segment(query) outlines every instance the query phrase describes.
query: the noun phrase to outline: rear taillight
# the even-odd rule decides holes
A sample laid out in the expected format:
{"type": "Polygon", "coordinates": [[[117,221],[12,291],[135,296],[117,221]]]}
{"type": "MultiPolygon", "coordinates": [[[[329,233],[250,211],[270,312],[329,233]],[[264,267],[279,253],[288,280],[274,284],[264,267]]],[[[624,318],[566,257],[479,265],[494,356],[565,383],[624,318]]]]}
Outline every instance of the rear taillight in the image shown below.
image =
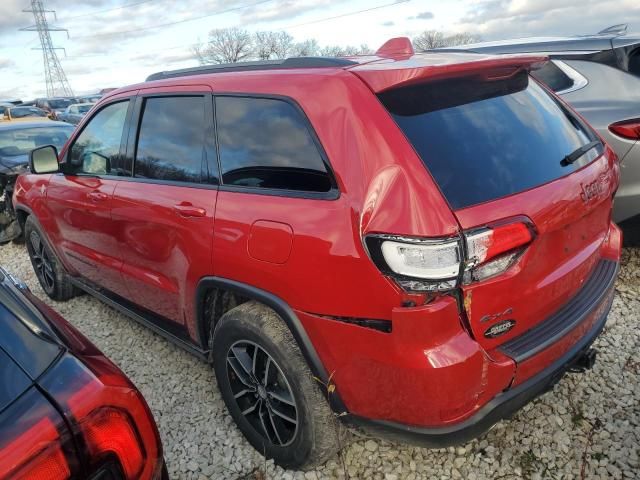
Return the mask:
{"type": "Polygon", "coordinates": [[[63,480],[70,478],[71,471],[63,450],[61,439],[54,424],[50,419],[45,417],[40,420],[13,440],[0,451],[0,462],[0,478],[16,480],[38,479],[63,480]]]}
{"type": "Polygon", "coordinates": [[[477,281],[481,281],[499,274],[510,268],[517,260],[524,249],[533,239],[533,230],[529,224],[522,222],[515,222],[479,229],[465,233],[465,237],[467,245],[467,260],[462,282],[466,284],[477,281]]]}
{"type": "Polygon", "coordinates": [[[122,480],[155,480],[161,477],[163,463],[160,439],[153,417],[141,395],[124,375],[111,362],[101,355],[96,355],[74,357],[68,354],[57,364],[55,369],[41,380],[42,387],[58,404],[73,428],[75,443],[78,447],[79,459],[88,478],[116,464],[122,480]]]}
{"type": "Polygon", "coordinates": [[[154,479],[158,477],[162,464],[161,448],[159,438],[152,415],[142,397],[121,373],[105,357],[84,357],[85,362],[97,377],[69,396],[67,403],[80,428],[81,440],[86,446],[89,471],[96,471],[112,458],[117,459],[126,480],[154,479]]]}
{"type": "Polygon", "coordinates": [[[439,239],[426,239],[389,235],[371,235],[366,237],[366,244],[371,257],[374,262],[382,272],[393,277],[402,288],[408,291],[423,292],[446,291],[456,287],[461,265],[460,242],[459,238],[439,239]]]}
{"type": "Polygon", "coordinates": [[[103,408],[92,413],[80,426],[91,457],[96,460],[109,455],[115,455],[121,466],[127,479],[139,478],[144,466],[145,458],[144,448],[135,428],[134,424],[125,412],[112,408],[103,408]]]}
{"type": "Polygon", "coordinates": [[[474,229],[464,232],[464,243],[460,237],[437,239],[424,239],[391,235],[376,234],[367,236],[365,240],[371,258],[382,272],[392,277],[404,290],[414,292],[440,292],[452,290],[458,286],[484,280],[504,272],[514,265],[526,248],[534,240],[534,231],[530,221],[516,220],[474,229]]]}
{"type": "Polygon", "coordinates": [[[640,140],[640,119],[632,119],[619,122],[612,124],[608,127],[611,132],[621,137],[632,140],[640,140]]]}

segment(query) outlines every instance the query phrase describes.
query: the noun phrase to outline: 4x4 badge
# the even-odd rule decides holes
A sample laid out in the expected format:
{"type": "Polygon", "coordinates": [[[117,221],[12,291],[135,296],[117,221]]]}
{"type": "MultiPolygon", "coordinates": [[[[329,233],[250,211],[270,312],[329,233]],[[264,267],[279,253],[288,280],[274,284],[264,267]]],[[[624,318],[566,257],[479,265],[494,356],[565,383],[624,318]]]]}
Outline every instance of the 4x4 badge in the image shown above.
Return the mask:
{"type": "Polygon", "coordinates": [[[502,335],[506,333],[512,329],[516,324],[515,320],[509,319],[510,320],[505,320],[495,324],[488,328],[484,333],[484,337],[491,339],[502,335]]]}

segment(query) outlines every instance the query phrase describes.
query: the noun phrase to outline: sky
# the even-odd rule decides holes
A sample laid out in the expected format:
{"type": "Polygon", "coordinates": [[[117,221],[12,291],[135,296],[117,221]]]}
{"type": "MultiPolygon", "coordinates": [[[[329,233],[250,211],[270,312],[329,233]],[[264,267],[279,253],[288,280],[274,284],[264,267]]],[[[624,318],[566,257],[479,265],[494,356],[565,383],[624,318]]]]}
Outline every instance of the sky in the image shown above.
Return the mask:
{"type": "MultiPolygon", "coordinates": [[[[262,30],[285,30],[298,42],[313,37],[322,45],[359,45],[365,43],[375,49],[390,38],[400,36],[414,37],[424,30],[440,30],[448,34],[466,31],[481,35],[484,41],[532,36],[571,35],[593,33],[616,23],[629,23],[629,31],[640,32],[640,0],[234,0],[43,0],[45,8],[57,11],[48,15],[49,25],[69,30],[51,33],[54,46],[65,49],[56,51],[75,94],[91,93],[107,87],[116,87],[142,81],[152,72],[198,65],[191,49],[194,45],[206,41],[209,31],[216,28],[241,27],[252,32],[262,30]]],[[[21,11],[30,8],[30,0],[0,0],[0,98],[21,98],[25,100],[45,95],[44,66],[37,32],[18,31],[35,23],[32,14],[21,11]]]]}

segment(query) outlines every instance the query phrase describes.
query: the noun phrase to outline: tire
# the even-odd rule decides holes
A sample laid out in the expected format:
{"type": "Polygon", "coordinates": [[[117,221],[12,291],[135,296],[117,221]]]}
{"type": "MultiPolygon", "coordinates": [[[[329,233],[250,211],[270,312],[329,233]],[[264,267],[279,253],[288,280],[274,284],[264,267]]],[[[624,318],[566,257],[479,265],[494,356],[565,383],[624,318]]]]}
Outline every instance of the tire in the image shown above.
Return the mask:
{"type": "Polygon", "coordinates": [[[275,463],[286,468],[306,469],[323,463],[336,454],[340,444],[340,425],[330,408],[321,390],[322,386],[314,378],[288,328],[275,312],[262,304],[251,301],[234,308],[222,316],[213,333],[213,363],[219,388],[229,411],[239,428],[252,446],[267,458],[274,459],[275,463]],[[268,381],[263,381],[266,370],[268,381]],[[243,364],[250,368],[242,369],[243,364]]]}
{"type": "Polygon", "coordinates": [[[59,301],[65,301],[77,296],[80,292],[71,282],[69,276],[64,270],[63,266],[55,255],[44,236],[39,229],[36,222],[31,215],[25,220],[24,231],[25,241],[31,262],[39,282],[42,288],[51,299],[59,301]]]}

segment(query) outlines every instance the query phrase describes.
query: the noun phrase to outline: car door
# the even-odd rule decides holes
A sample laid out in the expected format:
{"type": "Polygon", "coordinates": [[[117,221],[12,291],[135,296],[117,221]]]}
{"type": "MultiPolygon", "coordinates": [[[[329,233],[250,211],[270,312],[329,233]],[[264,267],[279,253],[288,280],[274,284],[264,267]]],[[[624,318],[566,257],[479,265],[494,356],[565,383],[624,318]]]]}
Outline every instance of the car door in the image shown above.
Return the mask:
{"type": "Polygon", "coordinates": [[[122,295],[127,293],[120,274],[122,262],[119,255],[115,225],[111,217],[112,195],[119,178],[131,175],[131,165],[124,155],[126,146],[126,121],[132,110],[133,102],[129,97],[120,97],[104,105],[89,119],[63,152],[62,173],[52,176],[47,189],[47,203],[57,228],[51,233],[67,264],[83,277],[97,285],[122,295]]]}
{"type": "Polygon", "coordinates": [[[217,174],[213,128],[213,102],[208,87],[185,87],[157,88],[141,90],[138,97],[129,136],[128,152],[134,159],[134,173],[132,178],[118,184],[113,195],[112,218],[118,224],[119,246],[123,262],[122,273],[126,285],[133,295],[131,301],[169,322],[161,326],[169,329],[189,325],[189,333],[194,334],[193,323],[195,287],[200,278],[211,273],[211,257],[214,214],[217,196],[217,174]]]}

